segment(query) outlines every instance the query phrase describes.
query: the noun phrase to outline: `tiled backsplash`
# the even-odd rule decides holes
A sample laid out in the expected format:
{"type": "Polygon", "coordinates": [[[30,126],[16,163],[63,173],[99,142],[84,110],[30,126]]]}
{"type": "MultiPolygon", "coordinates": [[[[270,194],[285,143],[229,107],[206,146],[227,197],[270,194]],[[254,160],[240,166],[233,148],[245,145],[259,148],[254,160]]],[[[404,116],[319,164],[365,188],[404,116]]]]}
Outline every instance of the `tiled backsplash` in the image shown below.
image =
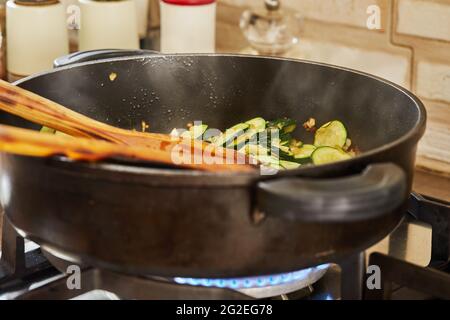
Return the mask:
{"type": "MultiPolygon", "coordinates": [[[[410,89],[420,96],[426,105],[429,115],[427,131],[419,146],[417,165],[450,175],[450,0],[281,0],[285,10],[299,13],[304,19],[300,32],[300,41],[285,56],[325,62],[361,70],[383,77],[410,89]],[[381,15],[381,28],[377,30],[367,29],[368,9],[370,5],[377,5],[381,15]]],[[[264,0],[219,0],[217,23],[217,47],[219,52],[256,53],[249,46],[239,30],[239,18],[244,9],[254,6],[263,7],[264,0]]]]}
{"type": "Polygon", "coordinates": [[[434,40],[442,40],[450,42],[450,1],[444,0],[437,1],[435,0],[399,0],[397,8],[398,21],[396,29],[397,33],[402,34],[426,38],[434,40]]]}

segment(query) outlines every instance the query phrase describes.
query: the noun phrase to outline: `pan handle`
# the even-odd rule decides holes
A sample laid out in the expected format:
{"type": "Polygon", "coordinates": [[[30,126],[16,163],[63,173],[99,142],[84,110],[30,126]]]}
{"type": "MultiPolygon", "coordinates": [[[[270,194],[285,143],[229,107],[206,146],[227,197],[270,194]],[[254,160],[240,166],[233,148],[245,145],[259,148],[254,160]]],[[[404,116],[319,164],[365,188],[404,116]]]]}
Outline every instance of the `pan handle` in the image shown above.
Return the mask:
{"type": "Polygon", "coordinates": [[[361,173],[346,177],[325,179],[295,178],[286,178],[259,182],[257,190],[257,204],[259,210],[269,216],[278,217],[290,220],[317,223],[354,222],[381,217],[400,207],[404,202],[407,192],[406,174],[400,167],[392,163],[372,164],[361,173]]]}
{"type": "Polygon", "coordinates": [[[54,68],[60,67],[77,63],[103,59],[107,59],[111,58],[144,55],[160,54],[161,53],[156,51],[150,50],[135,50],[113,49],[98,49],[100,50],[81,51],[60,57],[54,60],[53,64],[54,68]]]}

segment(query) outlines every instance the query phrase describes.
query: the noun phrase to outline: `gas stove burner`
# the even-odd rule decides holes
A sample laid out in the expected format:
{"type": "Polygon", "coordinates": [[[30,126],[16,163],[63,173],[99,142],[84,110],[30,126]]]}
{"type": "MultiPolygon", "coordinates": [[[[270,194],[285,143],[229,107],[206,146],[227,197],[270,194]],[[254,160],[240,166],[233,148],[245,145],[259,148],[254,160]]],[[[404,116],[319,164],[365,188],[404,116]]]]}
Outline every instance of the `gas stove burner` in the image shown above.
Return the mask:
{"type": "Polygon", "coordinates": [[[209,287],[213,287],[226,288],[235,290],[253,288],[257,288],[287,284],[291,282],[297,282],[309,278],[310,274],[319,270],[324,270],[328,268],[329,264],[324,264],[319,266],[298,271],[286,273],[264,276],[236,278],[220,278],[216,279],[206,278],[188,278],[178,277],[174,278],[175,282],[180,284],[197,285],[209,287]]]}
{"type": "Polygon", "coordinates": [[[219,278],[215,279],[207,278],[191,278],[177,277],[173,279],[175,283],[196,286],[212,287],[225,288],[235,290],[255,298],[263,298],[277,296],[285,294],[302,289],[314,283],[322,277],[329,267],[329,264],[323,264],[318,266],[292,272],[286,273],[262,276],[235,278],[219,278]]]}

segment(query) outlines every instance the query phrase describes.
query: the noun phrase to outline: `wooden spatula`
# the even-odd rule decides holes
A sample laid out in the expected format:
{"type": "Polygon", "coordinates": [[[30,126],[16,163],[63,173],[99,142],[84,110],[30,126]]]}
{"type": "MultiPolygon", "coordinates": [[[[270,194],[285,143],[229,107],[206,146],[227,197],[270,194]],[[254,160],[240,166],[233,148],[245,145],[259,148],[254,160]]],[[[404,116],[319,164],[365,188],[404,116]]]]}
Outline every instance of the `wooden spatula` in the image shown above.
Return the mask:
{"type": "MultiPolygon", "coordinates": [[[[40,157],[46,157],[56,155],[64,155],[71,159],[77,160],[96,161],[108,158],[127,158],[155,163],[174,165],[173,156],[170,152],[139,146],[120,145],[100,140],[49,134],[10,126],[0,125],[0,151],[21,155],[40,157]]],[[[218,163],[212,163],[208,164],[191,162],[177,164],[177,166],[214,172],[253,172],[256,167],[246,164],[240,165],[236,164],[218,163]]]]}
{"type": "MultiPolygon", "coordinates": [[[[228,156],[228,163],[223,168],[230,171],[242,171],[243,164],[257,163],[237,152],[229,150],[225,152],[222,147],[211,150],[211,145],[204,142],[193,142],[185,139],[175,138],[166,134],[137,132],[119,128],[100,122],[78,113],[50,100],[4,81],[0,80],[0,109],[35,123],[43,125],[76,137],[82,137],[105,140],[116,144],[148,149],[146,155],[147,161],[160,162],[169,164],[168,159],[172,159],[170,164],[174,165],[172,154],[174,148],[188,150],[193,154],[202,154],[203,158],[194,165],[196,169],[217,171],[217,169],[209,168],[210,164],[214,163],[218,164],[226,162],[228,156]],[[152,161],[150,149],[154,151],[155,157],[152,161]],[[204,153],[207,148],[208,152],[204,153]]],[[[37,137],[28,141],[32,143],[36,142],[37,137]]]]}
{"type": "Polygon", "coordinates": [[[131,145],[138,145],[152,147],[159,149],[161,141],[178,142],[170,135],[154,133],[146,133],[122,129],[103,123],[78,113],[55,102],[2,80],[0,80],[0,109],[35,123],[49,127],[73,136],[76,136],[101,139],[117,143],[131,145]]]}

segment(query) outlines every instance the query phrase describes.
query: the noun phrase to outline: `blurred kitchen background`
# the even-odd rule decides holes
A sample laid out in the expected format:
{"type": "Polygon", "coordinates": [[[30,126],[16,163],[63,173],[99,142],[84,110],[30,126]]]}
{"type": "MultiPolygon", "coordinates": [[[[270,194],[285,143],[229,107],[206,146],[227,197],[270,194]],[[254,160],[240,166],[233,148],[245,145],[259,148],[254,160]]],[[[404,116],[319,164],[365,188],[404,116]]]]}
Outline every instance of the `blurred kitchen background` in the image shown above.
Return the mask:
{"type": "Polygon", "coordinates": [[[380,76],[414,91],[426,104],[429,118],[427,131],[419,147],[417,163],[418,171],[416,175],[418,192],[429,193],[431,187],[433,196],[449,200],[450,154],[450,0],[240,0],[196,1],[199,5],[184,6],[182,0],[118,0],[112,1],[70,0],[2,0],[0,5],[1,31],[1,77],[11,81],[36,72],[51,68],[54,58],[74,51],[104,48],[150,49],[166,52],[216,52],[275,55],[319,61],[357,69],[380,76]],[[443,180],[421,179],[421,172],[438,176],[443,180]]]}

